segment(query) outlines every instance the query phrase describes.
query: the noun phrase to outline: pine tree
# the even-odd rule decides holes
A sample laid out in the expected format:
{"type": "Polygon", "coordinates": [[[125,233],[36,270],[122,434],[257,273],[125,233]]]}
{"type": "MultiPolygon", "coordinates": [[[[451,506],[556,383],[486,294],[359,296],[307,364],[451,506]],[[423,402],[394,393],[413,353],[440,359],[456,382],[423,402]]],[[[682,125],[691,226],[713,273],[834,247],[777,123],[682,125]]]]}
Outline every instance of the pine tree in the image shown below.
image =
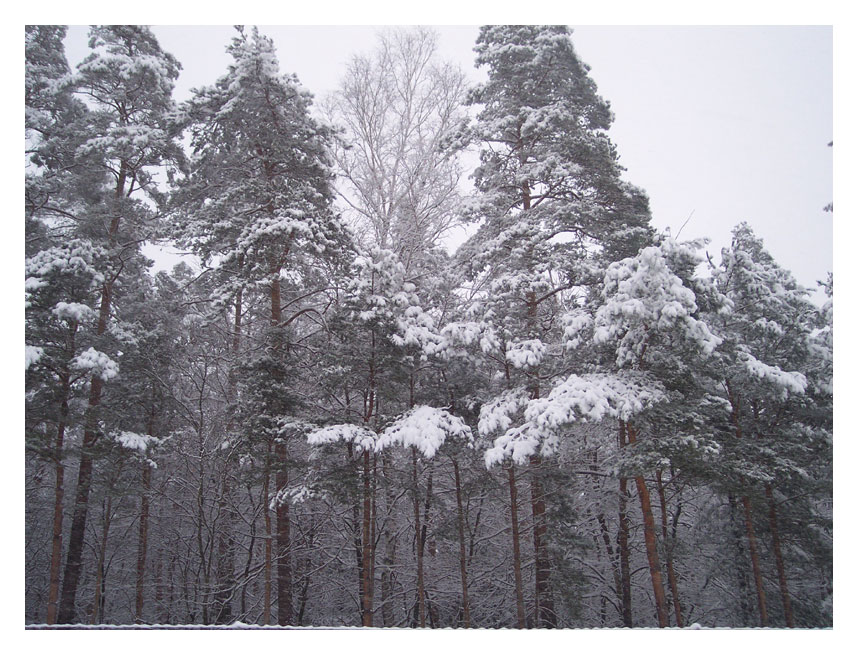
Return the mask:
{"type": "MultiPolygon", "coordinates": [[[[238,336],[243,288],[253,286],[267,287],[270,310],[265,354],[256,361],[252,376],[262,376],[258,381],[244,380],[256,389],[254,412],[258,433],[273,448],[276,489],[284,489],[288,481],[288,449],[276,426],[281,417],[294,413],[289,384],[285,327],[310,308],[299,306],[290,317],[284,318],[281,282],[285,275],[296,284],[286,300],[299,299],[306,294],[300,283],[313,279],[316,263],[335,260],[348,243],[339,219],[331,210],[331,174],[327,150],[329,134],[309,116],[310,95],[300,87],[296,77],[280,74],[273,42],[254,28],[249,35],[241,27],[228,50],[235,60],[214,86],[197,90],[193,99],[183,109],[191,131],[194,156],[192,172],[180,187],[178,207],[181,216],[180,233],[207,264],[214,258],[224,277],[221,295],[235,304],[235,329],[238,336]]],[[[278,623],[284,626],[293,623],[288,504],[280,503],[276,508],[278,554],[277,559],[278,623]]]]}
{"type": "MultiPolygon", "coordinates": [[[[470,212],[482,222],[476,233],[460,250],[459,256],[473,276],[486,275],[482,317],[490,321],[504,345],[501,356],[510,388],[520,385],[531,400],[541,396],[541,381],[551,375],[544,362],[552,325],[556,325],[560,295],[597,280],[598,261],[606,262],[615,256],[632,254],[650,238],[648,206],[642,192],[621,181],[615,150],[606,134],[612,119],[608,104],[601,98],[571,44],[568,28],[557,26],[498,26],[481,28],[476,47],[478,65],[487,67],[488,81],[472,90],[467,102],[481,106],[476,123],[462,135],[480,145],[480,164],[474,175],[479,194],[470,212]]],[[[535,626],[556,626],[549,583],[550,571],[546,542],[545,499],[540,479],[543,462],[536,452],[530,460],[533,535],[536,558],[535,626]]]]}

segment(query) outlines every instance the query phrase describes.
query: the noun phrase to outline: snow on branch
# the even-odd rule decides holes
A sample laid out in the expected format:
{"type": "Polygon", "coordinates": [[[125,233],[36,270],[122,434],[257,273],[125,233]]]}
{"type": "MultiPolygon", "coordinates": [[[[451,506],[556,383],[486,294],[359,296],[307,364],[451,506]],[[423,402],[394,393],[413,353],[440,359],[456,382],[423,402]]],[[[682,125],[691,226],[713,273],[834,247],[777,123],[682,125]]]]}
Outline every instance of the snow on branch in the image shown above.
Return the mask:
{"type": "Polygon", "coordinates": [[[414,446],[427,458],[432,458],[449,437],[464,440],[471,447],[473,443],[472,431],[462,418],[451,414],[448,411],[427,406],[418,406],[405,413],[384,431],[376,445],[377,452],[391,445],[414,446]]]}
{"type": "Polygon", "coordinates": [[[376,446],[377,434],[373,431],[362,426],[351,424],[337,424],[320,428],[309,433],[307,437],[307,443],[311,445],[320,445],[339,442],[352,443],[361,451],[374,451],[376,446]]]}
{"type": "Polygon", "coordinates": [[[493,402],[483,406],[480,418],[480,434],[504,431],[484,454],[487,469],[510,458],[517,464],[523,464],[534,454],[552,455],[556,450],[560,432],[573,423],[597,422],[607,418],[617,418],[627,420],[655,404],[668,399],[664,389],[657,381],[644,374],[627,372],[616,374],[571,375],[553,388],[547,397],[528,400],[524,389],[504,393],[493,402]]]}
{"type": "Polygon", "coordinates": [[[42,347],[27,345],[25,347],[25,370],[28,369],[32,365],[38,362],[45,350],[42,347]]]}
{"type": "Polygon", "coordinates": [[[107,355],[90,347],[89,349],[81,353],[72,360],[71,364],[73,368],[80,370],[89,371],[92,375],[100,378],[105,381],[109,380],[115,377],[119,374],[119,365],[115,362],[107,355]]]}
{"type": "Polygon", "coordinates": [[[747,352],[742,352],[739,357],[743,362],[745,367],[750,374],[774,385],[782,389],[785,394],[789,392],[796,394],[803,394],[807,387],[807,378],[801,373],[796,371],[790,372],[784,371],[778,367],[763,363],[747,352]]]}

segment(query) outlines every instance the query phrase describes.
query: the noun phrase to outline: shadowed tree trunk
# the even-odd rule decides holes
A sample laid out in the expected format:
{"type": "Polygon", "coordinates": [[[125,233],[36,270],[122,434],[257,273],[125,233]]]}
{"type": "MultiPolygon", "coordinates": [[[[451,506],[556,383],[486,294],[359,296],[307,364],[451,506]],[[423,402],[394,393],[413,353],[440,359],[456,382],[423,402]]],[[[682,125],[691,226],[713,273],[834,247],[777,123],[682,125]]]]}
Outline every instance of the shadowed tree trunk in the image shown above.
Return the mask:
{"type": "Polygon", "coordinates": [[[458,463],[455,459],[452,459],[454,470],[456,492],[457,512],[457,523],[459,540],[460,570],[462,589],[463,626],[470,629],[470,607],[468,595],[467,570],[466,550],[465,545],[464,514],[463,510],[460,475],[458,463]]]}
{"type": "MultiPolygon", "coordinates": [[[[145,461],[142,466],[142,488],[138,540],[137,574],[136,579],[135,623],[143,623],[144,591],[146,560],[147,556],[149,512],[149,500],[151,477],[151,465],[145,461]]],[[[150,425],[150,436],[151,434],[151,423],[150,425]]]]}
{"type": "Polygon", "coordinates": [[[263,474],[262,492],[263,504],[263,512],[265,531],[264,558],[264,588],[263,605],[262,624],[267,625],[271,624],[272,574],[272,542],[273,538],[269,502],[270,504],[270,468],[271,446],[269,441],[267,451],[263,474]]]}
{"type": "Polygon", "coordinates": [[[512,530],[513,552],[513,564],[515,584],[517,623],[517,628],[521,629],[525,629],[525,613],[523,595],[521,567],[520,539],[519,532],[517,491],[514,472],[513,464],[511,463],[506,466],[508,475],[510,498],[510,517],[512,530]]]}
{"type": "Polygon", "coordinates": [[[372,511],[371,474],[371,460],[369,450],[364,450],[363,455],[363,510],[362,533],[362,561],[361,565],[363,582],[361,599],[362,613],[362,626],[367,627],[373,627],[372,578],[373,573],[372,560],[372,542],[371,533],[372,511]]]}
{"type": "Polygon", "coordinates": [[[412,446],[412,480],[414,487],[413,505],[415,521],[415,542],[417,565],[417,594],[418,624],[420,628],[425,628],[425,597],[423,565],[423,535],[421,526],[417,461],[417,451],[416,447],[412,446]]]}
{"type": "MultiPolygon", "coordinates": [[[[55,467],[55,495],[52,534],[51,563],[49,577],[49,588],[46,623],[50,625],[56,623],[57,619],[59,588],[59,577],[61,565],[63,522],[64,474],[63,456],[64,438],[68,417],[69,408],[68,401],[70,390],[70,373],[65,367],[60,375],[61,387],[60,418],[57,427],[57,431],[54,449],[55,467]]],[[[74,342],[72,337],[70,352],[73,352],[74,342]]]]}
{"type": "Polygon", "coordinates": [[[549,584],[550,572],[550,562],[547,550],[546,538],[547,534],[545,496],[541,478],[542,459],[534,454],[531,458],[531,503],[533,519],[533,533],[535,560],[535,594],[534,623],[535,627],[550,628],[555,628],[557,623],[549,584]]]}
{"type": "MultiPolygon", "coordinates": [[[[758,545],[753,526],[750,498],[746,495],[741,498],[744,515],[744,524],[748,542],[757,599],[761,627],[768,627],[768,617],[765,593],[763,584],[758,552],[758,545]]],[[[740,394],[734,394],[734,391],[728,383],[727,388],[729,401],[731,406],[731,420],[734,426],[736,439],[742,440],[742,429],[739,418],[740,414],[741,398],[740,394]]]]}
{"type": "Polygon", "coordinates": [[[392,627],[395,623],[395,616],[392,599],[395,579],[394,569],[396,545],[396,536],[390,520],[395,501],[391,479],[392,471],[391,456],[386,452],[382,452],[382,465],[383,479],[386,481],[384,495],[388,519],[385,523],[384,530],[384,548],[383,570],[381,576],[381,597],[382,618],[384,627],[392,627]]]}
{"type": "Polygon", "coordinates": [[[755,583],[760,621],[761,627],[768,627],[768,617],[766,599],[761,570],[758,551],[758,545],[753,526],[750,498],[744,495],[741,500],[744,512],[744,517],[745,525],[748,541],[754,579],[755,583]]]}
{"type": "Polygon", "coordinates": [[[776,506],[771,485],[766,483],[765,493],[769,503],[769,522],[772,538],[781,595],[787,627],[794,628],[794,620],[782,553],[777,522],[776,506]]]}
{"type": "MultiPolygon", "coordinates": [[[[627,512],[627,504],[628,494],[627,481],[625,477],[619,477],[619,524],[617,540],[619,553],[622,588],[622,611],[623,625],[629,628],[633,627],[631,600],[631,587],[629,541],[629,526],[627,512]]],[[[619,425],[619,447],[624,448],[627,442],[625,421],[620,420],[619,425]]]]}
{"type": "MultiPolygon", "coordinates": [[[[218,515],[221,519],[217,543],[217,589],[214,596],[215,606],[215,624],[229,624],[233,619],[232,597],[236,587],[235,560],[235,539],[233,534],[237,521],[232,502],[231,471],[233,460],[229,451],[224,462],[221,492],[218,505],[218,515]]],[[[227,422],[225,432],[228,440],[233,431],[235,419],[235,405],[237,400],[236,381],[239,355],[241,343],[241,329],[243,305],[243,290],[239,287],[234,303],[234,317],[231,350],[232,361],[228,377],[227,398],[232,407],[227,422]]],[[[240,256],[238,262],[239,276],[243,265],[243,256],[240,256]]]]}

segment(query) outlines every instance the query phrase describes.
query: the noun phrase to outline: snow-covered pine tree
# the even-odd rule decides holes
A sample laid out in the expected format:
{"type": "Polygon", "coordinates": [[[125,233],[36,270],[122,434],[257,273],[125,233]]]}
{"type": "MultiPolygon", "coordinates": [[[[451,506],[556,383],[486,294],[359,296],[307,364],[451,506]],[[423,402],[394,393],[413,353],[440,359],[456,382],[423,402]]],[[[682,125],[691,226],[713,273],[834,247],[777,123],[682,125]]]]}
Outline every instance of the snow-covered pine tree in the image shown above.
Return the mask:
{"type": "MultiPolygon", "coordinates": [[[[138,245],[148,237],[152,208],[136,198],[146,195],[157,203],[161,198],[152,169],[182,157],[169,126],[170,95],[179,64],[161,50],[146,27],[93,27],[90,36],[91,55],[82,62],[75,74],[61,75],[64,66],[58,46],[62,29],[32,28],[29,33],[28,96],[34,110],[28,112],[27,126],[34,149],[33,163],[38,169],[27,184],[27,204],[32,216],[41,219],[37,239],[44,240],[44,252],[50,252],[53,238],[72,240],[85,250],[100,251],[98,297],[87,304],[94,312],[86,317],[93,334],[94,351],[109,360],[107,352],[116,347],[116,335],[111,334],[111,312],[124,283],[143,270],[138,245]]],[[[57,622],[74,621],[93,462],[93,449],[102,430],[99,415],[105,376],[94,374],[91,378],[75,502],[57,622]]]]}
{"type": "MultiPolygon", "coordinates": [[[[622,181],[616,152],[607,135],[612,118],[608,104],[598,95],[587,66],[578,59],[565,26],[489,26],[481,28],[476,47],[478,66],[487,67],[488,80],[471,91],[467,103],[480,106],[476,122],[462,133],[462,139],[480,145],[480,164],[474,175],[478,194],[469,211],[481,223],[475,235],[457,253],[471,275],[482,283],[482,293],[477,296],[476,317],[492,324],[504,348],[495,355],[501,359],[507,387],[521,389],[530,400],[540,398],[542,381],[550,378],[550,359],[557,354],[552,342],[564,293],[568,297],[600,279],[597,271],[615,258],[633,254],[651,239],[648,204],[643,192],[622,181]]],[[[556,626],[549,583],[550,571],[546,544],[545,499],[540,480],[541,457],[535,449],[530,460],[531,489],[536,575],[534,626],[556,626]]]]}
{"type": "MultiPolygon", "coordinates": [[[[825,496],[830,490],[831,432],[826,410],[831,408],[831,389],[826,380],[824,330],[819,330],[819,309],[809,300],[809,292],[775,262],[746,222],[734,228],[731,247],[722,249],[720,267],[714,271],[717,288],[730,302],[731,311],[710,318],[725,343],[719,350],[717,385],[729,415],[720,419],[727,429],[721,437],[724,449],[719,468],[719,483],[740,499],[761,626],[771,623],[771,613],[765,589],[761,546],[757,534],[761,530],[768,532],[775,561],[783,622],[788,628],[796,625],[779,526],[784,516],[794,512],[804,515],[803,525],[816,524],[822,532],[827,529],[827,517],[813,511],[812,504],[800,499],[825,496]],[[788,504],[786,498],[799,499],[788,504]]],[[[819,546],[808,550],[820,552],[819,546]]]]}
{"type": "MultiPolygon", "coordinates": [[[[193,247],[205,263],[215,265],[224,275],[223,296],[235,305],[236,336],[239,332],[243,288],[254,287],[266,289],[270,308],[265,354],[254,361],[254,371],[242,383],[266,387],[250,394],[263,404],[252,408],[258,437],[267,442],[273,450],[277,489],[285,488],[288,480],[286,443],[279,433],[278,421],[295,410],[289,386],[286,328],[299,316],[313,310],[311,306],[292,303],[304,296],[313,297],[302,285],[313,279],[319,263],[335,261],[349,244],[343,227],[331,208],[332,192],[328,152],[329,132],[309,116],[310,94],[301,88],[295,75],[281,75],[273,41],[254,28],[249,33],[241,27],[228,49],[234,60],[229,69],[212,87],[199,89],[183,109],[191,131],[194,153],[191,173],[180,186],[178,209],[181,239],[193,247]],[[292,284],[287,292],[293,314],[284,319],[282,283],[285,274],[292,284]]],[[[278,554],[277,561],[278,623],[285,626],[293,622],[288,503],[279,503],[276,509],[278,554]]]]}

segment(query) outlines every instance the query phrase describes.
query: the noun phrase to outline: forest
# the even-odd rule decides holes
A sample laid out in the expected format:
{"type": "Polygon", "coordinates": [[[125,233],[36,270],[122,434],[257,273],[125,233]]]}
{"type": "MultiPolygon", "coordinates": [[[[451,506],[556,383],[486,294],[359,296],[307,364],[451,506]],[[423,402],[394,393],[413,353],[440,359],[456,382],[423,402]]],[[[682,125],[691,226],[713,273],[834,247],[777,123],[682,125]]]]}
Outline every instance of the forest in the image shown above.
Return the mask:
{"type": "Polygon", "coordinates": [[[832,621],[833,277],[820,281],[820,302],[773,258],[748,222],[737,223],[729,246],[710,254],[703,239],[682,240],[653,228],[647,192],[628,182],[608,132],[614,117],[563,26],[484,26],[473,50],[484,81],[473,85],[458,67],[441,59],[432,29],[404,28],[379,33],[377,50],[351,57],[337,92],[318,101],[281,64],[265,29],[236,27],[226,71],[180,103],[173,96],[181,65],[144,26],[92,26],[87,57],[73,69],[65,57],[63,25],[25,28],[25,624],[30,625],[163,625],[449,628],[831,627],[832,621]],[[184,253],[181,263],[157,273],[144,248],[166,243],[184,253]],[[457,229],[469,236],[454,248],[448,236],[457,229]]]}

